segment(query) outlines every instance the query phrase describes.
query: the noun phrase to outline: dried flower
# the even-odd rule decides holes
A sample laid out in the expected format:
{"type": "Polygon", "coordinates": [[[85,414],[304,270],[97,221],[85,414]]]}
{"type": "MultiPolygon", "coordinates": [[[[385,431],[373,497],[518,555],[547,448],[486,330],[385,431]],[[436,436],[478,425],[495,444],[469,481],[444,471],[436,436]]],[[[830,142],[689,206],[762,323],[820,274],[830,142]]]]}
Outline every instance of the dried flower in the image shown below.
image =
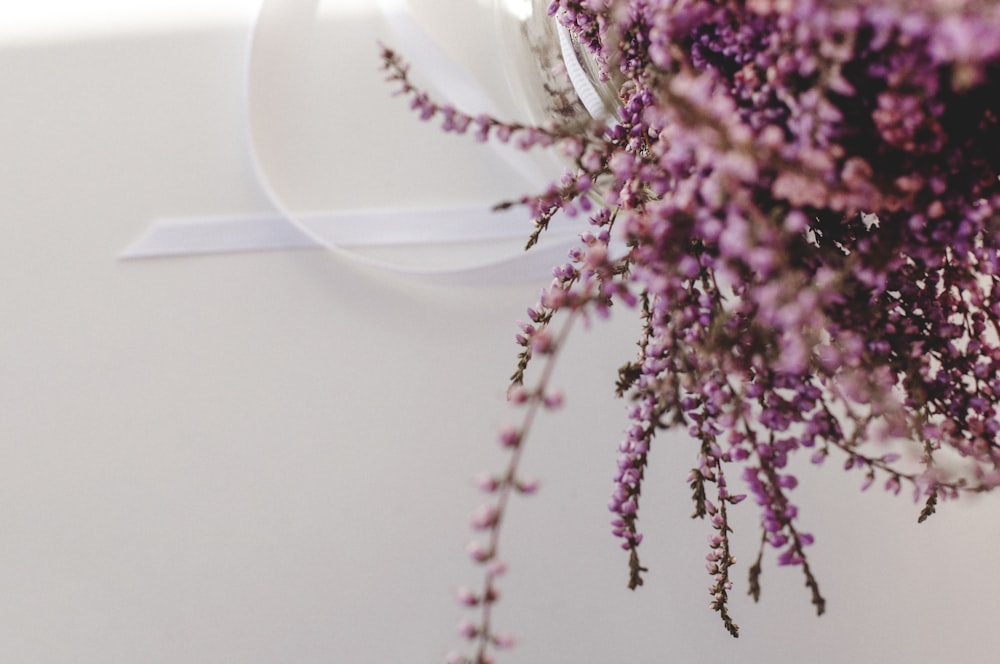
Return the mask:
{"type": "MultiPolygon", "coordinates": [[[[672,426],[686,429],[699,450],[689,480],[695,516],[709,521],[710,604],[734,637],[739,632],[726,607],[734,562],[727,509],[743,500],[729,485],[740,480],[760,513],[760,550],[750,569],[749,594],[759,598],[763,556],[771,549],[779,565],[800,567],[818,614],[826,607],[805,552],[815,539],[801,529],[793,497],[799,481],[788,469],[792,456],[806,453],[815,465],[839,453],[845,470],[864,472],[863,489],[878,482],[895,495],[907,484],[923,503],[921,522],[959,493],[992,491],[1000,482],[1000,140],[1000,2],[980,0],[553,0],[548,10],[600,66],[602,78],[621,83],[618,116],[609,124],[533,127],[468,116],[432,101],[411,85],[396,54],[385,51],[385,69],[422,119],[440,118],[446,132],[473,128],[478,138],[511,140],[524,149],[554,146],[572,162],[564,178],[518,201],[537,215],[533,243],[560,209],[590,222],[568,263],[559,266],[517,335],[520,352],[512,395],[528,408],[522,426],[501,436],[513,453],[491,529],[491,545],[472,557],[491,557],[521,448],[535,412],[553,400],[542,395],[568,323],[557,333],[552,321],[562,311],[569,321],[619,305],[637,310],[644,323],[636,357],[621,367],[615,389],[627,400],[631,424],[620,443],[611,499],[612,531],[629,555],[629,587],[643,584],[637,516],[647,466],[657,433],[672,426]],[[536,390],[521,387],[533,357],[545,357],[536,390]],[[891,439],[912,452],[898,457],[881,447],[891,439]],[[627,244],[624,253],[608,250],[612,231],[627,244]]],[[[501,645],[484,607],[475,662],[487,661],[486,647],[501,645]]]]}

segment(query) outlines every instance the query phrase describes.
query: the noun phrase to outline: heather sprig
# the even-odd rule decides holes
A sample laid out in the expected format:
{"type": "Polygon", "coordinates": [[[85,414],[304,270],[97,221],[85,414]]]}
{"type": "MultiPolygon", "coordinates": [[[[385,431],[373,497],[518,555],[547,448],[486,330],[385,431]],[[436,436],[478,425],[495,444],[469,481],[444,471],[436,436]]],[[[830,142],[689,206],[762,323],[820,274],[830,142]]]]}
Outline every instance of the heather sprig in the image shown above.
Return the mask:
{"type": "MultiPolygon", "coordinates": [[[[618,86],[620,103],[613,122],[532,127],[467,115],[433,102],[408,82],[405,67],[387,50],[386,69],[423,119],[441,118],[446,131],[476,129],[478,137],[560,150],[568,164],[564,178],[509,204],[527,205],[537,220],[529,247],[559,211],[591,222],[522,327],[512,395],[520,395],[533,357],[545,355],[544,381],[552,363],[550,327],[558,316],[606,315],[613,302],[638,311],[644,322],[636,357],[621,367],[616,386],[632,420],[620,444],[610,503],[613,533],[628,553],[629,588],[643,584],[638,517],[643,484],[658,431],[682,426],[693,442],[694,467],[688,477],[696,517],[709,521],[710,604],[733,637],[739,632],[727,606],[736,556],[729,512],[747,496],[759,512],[759,550],[749,570],[749,593],[759,599],[763,562],[770,551],[778,565],[800,568],[818,614],[826,604],[806,551],[815,539],[803,526],[795,499],[797,457],[819,465],[838,455],[845,471],[860,473],[862,490],[878,484],[891,493],[911,488],[922,521],[962,493],[990,491],[1000,485],[1000,120],[1000,1],[976,0],[553,0],[548,9],[598,65],[600,79],[618,86]],[[609,251],[613,236],[625,245],[622,252],[609,251]]],[[[485,511],[478,521],[497,533],[500,519],[485,511]]],[[[518,451],[528,432],[527,424],[517,430],[518,451]]],[[[529,409],[545,402],[529,391],[529,409]]]]}
{"type": "Polygon", "coordinates": [[[498,442],[509,454],[506,468],[501,474],[483,473],[476,480],[480,489],[489,496],[489,500],[474,511],[471,520],[472,529],[485,533],[486,541],[475,539],[469,543],[468,552],[473,561],[485,567],[483,586],[479,593],[463,587],[456,594],[461,605],[478,610],[478,618],[463,620],[459,625],[459,634],[472,642],[474,654],[470,657],[453,651],[446,660],[451,664],[487,664],[494,660],[491,651],[511,647],[514,643],[513,635],[494,631],[492,609],[499,596],[497,580],[508,568],[499,556],[502,525],[512,494],[533,494],[538,488],[537,481],[523,478],[519,468],[523,443],[539,411],[558,409],[562,404],[562,395],[549,386],[558,355],[577,320],[588,316],[591,311],[601,311],[609,299],[600,285],[612,275],[608,271],[614,267],[607,259],[606,241],[593,238],[587,251],[580,251],[572,262],[555,269],[552,283],[541,295],[538,303],[527,311],[531,322],[522,322],[515,340],[523,349],[521,358],[525,367],[530,358],[544,358],[542,368],[532,388],[525,387],[523,370],[514,376],[509,392],[510,401],[524,410],[520,425],[505,427],[499,433],[498,442]],[[557,333],[552,330],[552,317],[557,310],[567,312],[557,333]]]}

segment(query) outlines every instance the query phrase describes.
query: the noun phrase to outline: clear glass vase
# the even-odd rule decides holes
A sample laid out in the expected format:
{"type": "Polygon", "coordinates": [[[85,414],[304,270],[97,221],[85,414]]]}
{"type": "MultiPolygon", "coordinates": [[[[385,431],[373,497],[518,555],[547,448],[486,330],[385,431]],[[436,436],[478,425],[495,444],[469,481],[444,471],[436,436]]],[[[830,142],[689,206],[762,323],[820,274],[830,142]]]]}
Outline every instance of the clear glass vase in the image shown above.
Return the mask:
{"type": "Polygon", "coordinates": [[[593,57],[547,10],[552,0],[494,0],[494,23],[504,56],[504,67],[512,100],[535,123],[551,123],[569,127],[612,116],[618,104],[618,87],[612,78],[604,74],[593,57]]]}

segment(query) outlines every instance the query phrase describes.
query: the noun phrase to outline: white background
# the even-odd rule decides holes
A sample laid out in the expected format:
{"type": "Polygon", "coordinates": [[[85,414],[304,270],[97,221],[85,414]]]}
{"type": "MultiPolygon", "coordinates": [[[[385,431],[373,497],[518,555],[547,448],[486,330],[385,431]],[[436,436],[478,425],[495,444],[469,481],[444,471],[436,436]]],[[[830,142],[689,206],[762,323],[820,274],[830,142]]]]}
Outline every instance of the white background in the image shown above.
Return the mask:
{"type": "MultiPolygon", "coordinates": [[[[479,500],[468,479],[480,469],[499,466],[493,430],[514,417],[502,398],[516,352],[513,321],[533,302],[541,283],[470,287],[435,285],[361,268],[321,250],[122,262],[116,254],[158,216],[247,213],[271,209],[253,175],[246,146],[242,75],[254,3],[185,4],[186,18],[154,20],[126,2],[71,30],[22,14],[24,32],[5,19],[0,51],[0,417],[0,661],[41,663],[434,662],[457,643],[452,589],[480,578],[464,554],[467,515],[479,500]]],[[[706,524],[690,521],[685,479],[695,448],[683,435],[665,437],[655,450],[643,507],[648,585],[634,594],[625,589],[625,558],[608,532],[607,502],[623,408],[610,393],[617,366],[631,357],[638,325],[629,311],[571,341],[555,380],[567,393],[568,408],[543,420],[528,443],[525,468],[545,481],[539,496],[513,503],[504,544],[510,568],[496,620],[523,642],[504,662],[872,662],[993,661],[999,591],[997,498],[945,505],[930,522],[916,526],[917,507],[904,497],[857,493],[862,477],[805,468],[798,493],[803,527],[818,536],[810,557],[828,600],[828,615],[814,617],[798,570],[765,567],[761,605],[745,600],[745,573],[757,542],[752,505],[745,505],[736,523],[738,568],[732,609],[744,636],[732,641],[707,606],[706,524]]],[[[483,149],[422,126],[383,91],[372,42],[385,27],[358,7],[326,16],[345,36],[345,112],[329,122],[343,130],[352,179],[337,180],[345,204],[444,202],[513,193],[483,149]],[[413,133],[403,147],[385,134],[413,133]]],[[[9,18],[19,2],[0,3],[9,18]]]]}

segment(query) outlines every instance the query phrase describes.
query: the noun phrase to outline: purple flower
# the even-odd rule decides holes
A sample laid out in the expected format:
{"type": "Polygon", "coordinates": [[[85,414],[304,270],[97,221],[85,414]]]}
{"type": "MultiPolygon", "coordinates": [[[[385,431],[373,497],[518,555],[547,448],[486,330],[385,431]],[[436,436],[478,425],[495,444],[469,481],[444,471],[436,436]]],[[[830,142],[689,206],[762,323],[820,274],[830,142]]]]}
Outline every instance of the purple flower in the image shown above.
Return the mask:
{"type": "MultiPolygon", "coordinates": [[[[767,549],[779,565],[800,567],[818,614],[825,606],[805,551],[814,538],[799,529],[800,512],[793,499],[799,480],[787,470],[805,448],[813,465],[837,456],[846,472],[863,471],[863,489],[878,481],[896,495],[908,483],[925,503],[920,519],[932,514],[938,500],[1000,486],[1000,150],[1000,114],[1000,4],[968,1],[816,0],[553,0],[548,11],[595,61],[601,79],[619,86],[619,112],[610,124],[559,124],[534,127],[466,114],[435,102],[410,84],[404,67],[390,50],[385,56],[387,74],[422,119],[441,118],[444,129],[531,148],[553,147],[568,161],[565,177],[517,200],[537,217],[531,246],[559,210],[581,221],[581,237],[516,334],[520,350],[511,399],[529,413],[561,401],[545,383],[564,336],[557,321],[605,316],[616,308],[635,308],[643,322],[636,353],[621,368],[615,391],[627,400],[631,423],[620,442],[611,495],[612,532],[628,555],[630,587],[643,584],[638,516],[646,470],[660,430],[675,428],[689,432],[695,458],[688,480],[695,512],[711,533],[708,563],[712,603],[730,634],[739,633],[727,609],[731,567],[729,509],[744,501],[760,514],[761,556],[750,568],[751,595],[758,596],[761,562],[767,549]],[[538,388],[521,387],[528,364],[539,357],[545,363],[538,388]],[[947,470],[938,459],[962,457],[966,471],[947,470]],[[913,452],[896,457],[882,448],[889,440],[913,452]],[[625,244],[624,253],[608,249],[612,236],[625,244]]],[[[520,487],[513,469],[479,483],[499,498],[520,487]]],[[[529,426],[502,431],[500,441],[516,460],[529,426]]],[[[476,662],[502,642],[486,628],[476,662]]],[[[496,514],[478,512],[473,524],[495,534],[496,514]]],[[[496,556],[493,541],[469,551],[480,563],[496,556]]]]}

